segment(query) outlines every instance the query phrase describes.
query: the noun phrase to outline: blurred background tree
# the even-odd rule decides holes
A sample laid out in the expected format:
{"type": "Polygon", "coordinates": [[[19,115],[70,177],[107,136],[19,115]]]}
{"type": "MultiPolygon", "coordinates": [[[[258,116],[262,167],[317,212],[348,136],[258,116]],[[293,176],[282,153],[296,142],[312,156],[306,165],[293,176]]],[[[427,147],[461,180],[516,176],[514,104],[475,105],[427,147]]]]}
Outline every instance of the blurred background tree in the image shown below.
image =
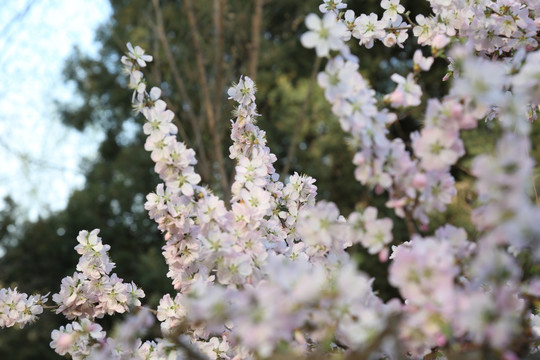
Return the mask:
{"type": "MultiPolygon", "coordinates": [[[[205,182],[224,198],[229,198],[229,187],[234,177],[234,164],[228,157],[230,119],[233,108],[226,95],[227,88],[243,73],[255,79],[258,87],[257,98],[260,127],[266,131],[270,147],[279,159],[275,165],[283,180],[295,170],[317,178],[318,198],[336,202],[344,215],[369,203],[380,208],[380,216],[390,216],[396,220],[394,234],[397,242],[407,240],[408,234],[403,223],[384,207],[384,196],[376,196],[354,180],[351,150],[316,81],[316,74],[324,66],[312,51],[302,48],[298,39],[305,30],[304,17],[318,8],[319,0],[292,1],[288,0],[167,0],[111,0],[112,17],[96,34],[101,47],[98,57],[90,58],[76,49],[64,68],[65,80],[74,83],[81,102],[58,105],[65,125],[81,130],[89,126],[100,126],[106,135],[95,161],[83,165],[87,180],[84,188],[73,193],[65,210],[33,222],[20,222],[15,204],[7,198],[5,210],[0,213],[0,245],[6,252],[0,259],[0,286],[18,286],[21,291],[48,293],[58,292],[60,280],[74,271],[78,259],[73,249],[79,230],[100,228],[103,241],[111,245],[111,258],[117,265],[115,271],[127,281],[134,281],[146,291],[146,304],[156,307],[162,294],[172,290],[161,253],[162,238],[144,209],[145,197],[159,182],[148,154],[143,148],[142,116],[135,116],[130,105],[125,75],[121,73],[120,59],[128,41],[141,46],[155,57],[148,69],[149,86],[159,86],[163,91],[162,97],[176,114],[180,139],[197,151],[197,169],[205,182]]],[[[0,359],[53,359],[58,357],[48,346],[51,331],[67,321],[47,313],[36,325],[20,330],[3,330],[0,339],[0,359]]],[[[416,46],[411,39],[403,49],[378,46],[370,50],[358,49],[362,72],[380,93],[390,92],[394,85],[389,79],[394,71],[405,75],[412,67],[411,58],[416,46]]],[[[359,260],[359,266],[377,278],[375,286],[385,298],[398,295],[386,282],[386,266],[356,247],[352,254],[359,260]]],[[[439,84],[447,66],[443,59],[437,59],[434,71],[422,76],[420,82],[430,97],[443,95],[447,90],[439,84]]],[[[421,114],[420,110],[402,115],[399,127],[391,128],[392,134],[409,142],[409,133],[419,127],[421,114]]],[[[355,0],[347,3],[357,13],[380,12],[378,0],[355,0]]],[[[407,9],[427,15],[430,6],[422,0],[402,1],[407,9]]],[[[471,181],[467,172],[456,169],[457,180],[471,181]]],[[[443,223],[446,215],[435,221],[443,223]]],[[[111,324],[104,318],[105,327],[111,324]]]]}

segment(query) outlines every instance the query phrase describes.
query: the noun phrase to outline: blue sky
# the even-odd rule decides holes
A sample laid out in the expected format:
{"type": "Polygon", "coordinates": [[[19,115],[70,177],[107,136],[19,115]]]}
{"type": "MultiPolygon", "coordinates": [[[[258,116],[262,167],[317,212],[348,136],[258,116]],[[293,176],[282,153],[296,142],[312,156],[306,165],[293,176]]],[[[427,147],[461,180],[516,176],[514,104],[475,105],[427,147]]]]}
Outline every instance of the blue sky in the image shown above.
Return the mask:
{"type": "Polygon", "coordinates": [[[92,158],[101,138],[100,132],[94,128],[81,133],[63,126],[56,111],[55,101],[71,101],[76,99],[74,88],[63,80],[61,74],[64,63],[75,44],[88,55],[96,54],[98,49],[94,39],[95,29],[109,18],[111,10],[108,0],[2,0],[0,13],[0,197],[10,194],[23,208],[29,218],[34,219],[39,215],[46,215],[48,211],[63,209],[71,191],[84,183],[84,178],[79,169],[79,164],[86,158],[92,158]]]}

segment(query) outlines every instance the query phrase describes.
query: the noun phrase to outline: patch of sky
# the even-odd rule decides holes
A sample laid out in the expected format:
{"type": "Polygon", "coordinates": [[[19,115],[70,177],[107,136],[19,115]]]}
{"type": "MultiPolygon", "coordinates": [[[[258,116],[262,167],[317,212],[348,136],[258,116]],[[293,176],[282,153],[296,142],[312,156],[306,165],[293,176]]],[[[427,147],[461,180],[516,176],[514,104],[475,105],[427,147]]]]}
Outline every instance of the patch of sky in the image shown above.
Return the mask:
{"type": "Polygon", "coordinates": [[[0,12],[0,76],[0,155],[0,200],[9,194],[23,210],[27,218],[33,219],[64,208],[71,192],[85,183],[80,163],[94,157],[97,147],[104,136],[96,129],[90,128],[82,132],[65,127],[61,122],[55,103],[67,103],[81,101],[76,97],[74,86],[62,80],[62,69],[74,46],[90,56],[96,55],[99,49],[93,37],[99,25],[106,22],[112,12],[108,0],[3,0],[0,12]]]}

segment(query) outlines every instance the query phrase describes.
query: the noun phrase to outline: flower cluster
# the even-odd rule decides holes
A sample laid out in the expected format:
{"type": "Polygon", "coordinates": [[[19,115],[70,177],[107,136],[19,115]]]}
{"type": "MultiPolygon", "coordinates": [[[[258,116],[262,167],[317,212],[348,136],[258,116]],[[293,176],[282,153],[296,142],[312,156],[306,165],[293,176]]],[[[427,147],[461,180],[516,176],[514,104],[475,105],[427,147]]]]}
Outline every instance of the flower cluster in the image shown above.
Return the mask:
{"type": "Polygon", "coordinates": [[[75,321],[65,326],[61,326],[59,330],[53,330],[51,335],[52,339],[50,346],[60,355],[64,355],[69,354],[74,360],[85,359],[90,354],[92,350],[100,346],[99,342],[103,340],[105,336],[105,333],[100,325],[85,318],[79,322],[75,321]]]}
{"type": "MultiPolygon", "coordinates": [[[[187,183],[169,179],[188,179],[194,172],[194,153],[174,138],[176,129],[160,120],[166,118],[168,124],[173,115],[160,100],[156,100],[135,82],[129,85],[135,90],[134,105],[147,119],[144,129],[153,144],[161,144],[162,152],[156,153],[157,146],[147,146],[157,164],[156,171],[165,182],[147,197],[146,209],[165,234],[164,254],[177,295],[163,295],[157,310],[157,316],[164,334],[172,334],[180,328],[187,328],[191,343],[207,354],[209,349],[223,358],[251,358],[255,353],[266,358],[274,352],[279,343],[290,343],[290,350],[299,355],[311,351],[316,344],[336,336],[344,344],[359,350],[366,346],[365,341],[384,331],[386,323],[374,320],[389,318],[398,311],[398,304],[386,305],[372,292],[370,279],[356,270],[345,249],[355,243],[367,244],[373,253],[381,252],[391,241],[391,220],[377,220],[374,208],[368,208],[363,216],[362,232],[355,232],[360,223],[349,224],[333,203],[315,203],[316,188],[312,177],[296,174],[290,176],[286,184],[281,182],[272,164],[277,160],[266,144],[265,133],[256,124],[255,84],[249,77],[242,77],[227,93],[238,103],[232,122],[230,156],[237,164],[230,209],[209,190],[198,185],[199,177],[189,185],[192,190],[186,192],[179,185],[187,183]],[[177,149],[174,158],[188,161],[172,161],[169,148],[177,149]],[[350,315],[349,308],[354,308],[366,315],[350,315]]],[[[139,71],[141,64],[129,59],[125,70],[130,73],[139,71]]],[[[132,81],[143,82],[143,77],[129,76],[132,81]]]]}
{"type": "Polygon", "coordinates": [[[396,46],[403,47],[403,43],[409,36],[409,29],[417,39],[418,44],[431,46],[435,49],[442,49],[454,38],[467,38],[477,51],[500,54],[528,46],[533,48],[539,45],[537,35],[539,27],[538,16],[540,8],[534,0],[509,0],[505,1],[481,0],[472,2],[459,0],[429,0],[433,14],[427,16],[419,14],[412,20],[399,0],[381,0],[380,5],[384,11],[381,18],[375,13],[363,14],[356,17],[353,10],[342,11],[348,6],[340,1],[326,1],[320,7],[320,11],[325,14],[322,22],[316,20],[312,15],[307,26],[311,31],[304,36],[311,41],[303,41],[303,45],[309,48],[316,48],[318,56],[328,56],[328,49],[336,50],[344,40],[348,40],[351,36],[359,40],[359,44],[371,48],[375,41],[380,41],[387,47],[396,46]],[[339,38],[342,31],[337,31],[339,22],[331,22],[328,14],[332,14],[334,20],[343,15],[346,32],[339,38]],[[324,22],[324,27],[318,24],[324,22]]]}
{"type": "Polygon", "coordinates": [[[102,317],[106,314],[123,313],[128,310],[129,306],[137,306],[141,304],[139,298],[144,297],[144,292],[133,283],[127,284],[114,273],[109,275],[114,266],[107,255],[110,245],[104,245],[98,236],[99,230],[95,229],[91,232],[81,231],[77,238],[79,244],[74,248],[81,256],[77,265],[77,272],[62,279],[60,292],[53,295],[53,300],[58,306],[56,313],[62,313],[67,319],[83,318],[92,319],[102,317]]]}
{"type": "Polygon", "coordinates": [[[37,320],[37,316],[43,312],[43,305],[47,300],[47,295],[43,296],[39,295],[26,295],[28,294],[18,292],[17,289],[5,288],[0,288],[0,328],[11,327],[16,325],[22,328],[27,324],[32,323],[37,320]]]}

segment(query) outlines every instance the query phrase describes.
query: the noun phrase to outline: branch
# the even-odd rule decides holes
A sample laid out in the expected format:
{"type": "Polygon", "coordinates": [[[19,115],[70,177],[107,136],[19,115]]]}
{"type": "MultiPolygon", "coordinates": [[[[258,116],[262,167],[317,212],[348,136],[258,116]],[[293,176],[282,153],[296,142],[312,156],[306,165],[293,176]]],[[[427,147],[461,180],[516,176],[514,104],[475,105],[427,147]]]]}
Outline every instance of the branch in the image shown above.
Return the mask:
{"type": "Polygon", "coordinates": [[[214,157],[217,162],[220,180],[225,203],[228,203],[230,196],[230,189],[228,184],[228,180],[225,169],[225,164],[223,158],[223,153],[221,143],[221,137],[216,128],[216,123],[209,93],[206,81],[206,74],[203,63],[202,55],[202,51],[199,39],[200,35],[198,30],[193,12],[191,0],[184,0],[183,3],[191,32],[195,55],[197,72],[202,93],[203,106],[208,122],[210,132],[212,137],[214,148],[214,157]]]}
{"type": "Polygon", "coordinates": [[[394,27],[384,28],[385,31],[393,31],[408,30],[413,28],[413,26],[405,26],[401,27],[394,27]]]}
{"type": "MultiPolygon", "coordinates": [[[[182,101],[186,103],[187,110],[186,111],[195,136],[196,149],[199,154],[201,160],[199,164],[201,173],[206,182],[209,182],[211,174],[211,167],[202,142],[201,129],[199,125],[200,121],[199,120],[193,111],[192,103],[187,93],[185,84],[181,76],[171,51],[169,42],[165,34],[162,12],[159,4],[159,0],[152,0],[156,17],[156,22],[155,26],[156,32],[163,48],[169,65],[171,69],[175,83],[179,90],[182,97],[182,101]]],[[[183,110],[186,107],[182,107],[183,110]]]]}
{"type": "Polygon", "coordinates": [[[411,238],[416,234],[418,233],[414,219],[412,211],[406,208],[404,208],[405,218],[404,218],[407,228],[410,238],[411,238]]]}
{"type": "Polygon", "coordinates": [[[251,42],[249,48],[249,53],[248,58],[249,58],[247,74],[252,80],[256,82],[257,71],[260,48],[260,36],[262,24],[263,0],[254,0],[254,13],[252,22],[251,35],[251,42]]]}
{"type": "Polygon", "coordinates": [[[310,81],[307,94],[301,110],[300,117],[289,146],[286,159],[286,163],[281,174],[282,179],[287,175],[290,169],[292,163],[292,159],[296,150],[297,145],[301,134],[301,131],[304,127],[304,123],[307,117],[306,115],[307,107],[310,101],[312,90],[315,84],[315,80],[321,63],[321,58],[317,57],[313,65],[310,81]]]}
{"type": "Polygon", "coordinates": [[[215,39],[217,44],[215,44],[217,51],[215,58],[215,72],[216,76],[214,100],[214,117],[218,119],[221,114],[221,106],[223,83],[223,71],[224,43],[224,11],[226,4],[226,0],[214,0],[214,11],[213,15],[216,34],[215,39]]]}
{"type": "MultiPolygon", "coordinates": [[[[153,61],[155,65],[149,75],[149,78],[151,78],[153,83],[158,84],[162,84],[162,72],[161,59],[159,51],[159,39],[154,37],[152,42],[153,52],[153,61]]],[[[177,126],[180,137],[183,142],[189,147],[194,148],[187,134],[178,117],[173,118],[173,123],[177,126]]],[[[162,94],[162,99],[168,103],[168,107],[175,113],[178,113],[178,109],[172,103],[163,92],[162,94]]],[[[155,25],[149,20],[151,24],[155,29],[155,25]]]]}

